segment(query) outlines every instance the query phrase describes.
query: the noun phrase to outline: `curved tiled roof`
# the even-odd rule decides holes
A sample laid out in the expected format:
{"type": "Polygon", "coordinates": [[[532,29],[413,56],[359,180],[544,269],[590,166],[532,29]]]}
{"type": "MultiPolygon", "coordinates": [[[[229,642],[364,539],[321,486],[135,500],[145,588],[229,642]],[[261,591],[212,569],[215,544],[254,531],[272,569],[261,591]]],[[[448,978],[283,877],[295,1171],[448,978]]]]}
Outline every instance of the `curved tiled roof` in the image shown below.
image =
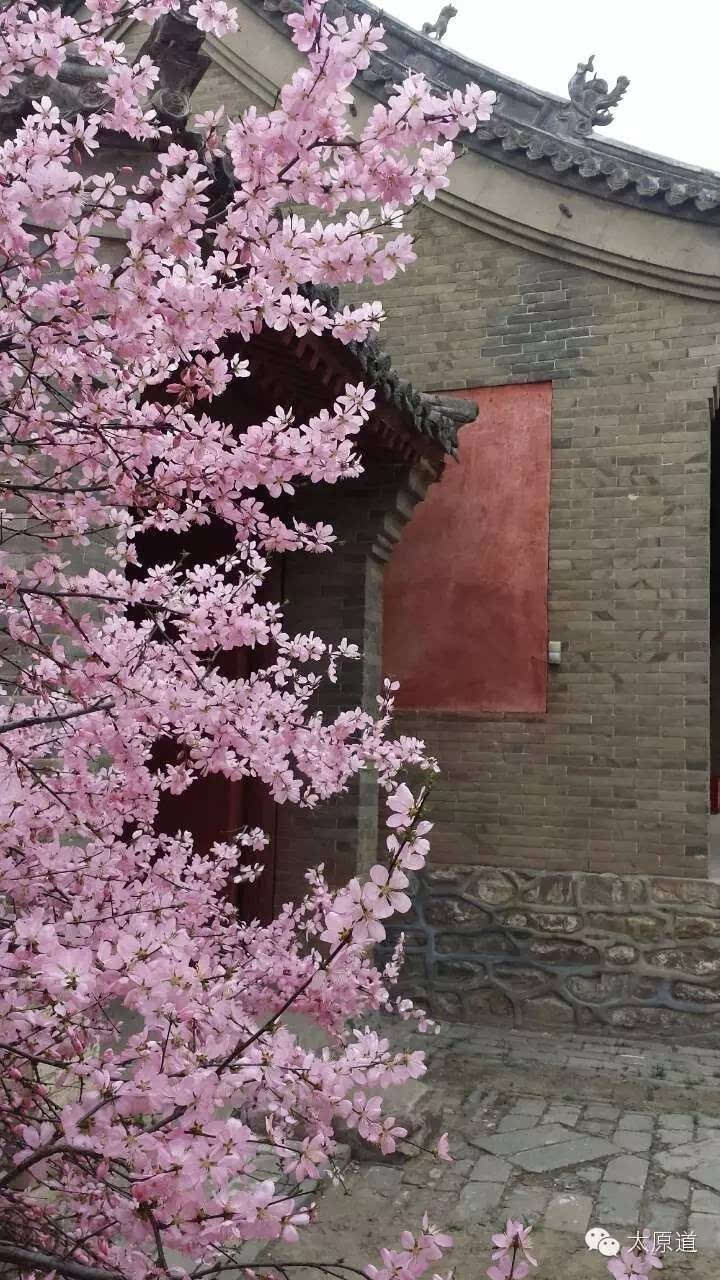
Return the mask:
{"type": "MultiPolygon", "coordinates": [[[[421,34],[363,0],[330,0],[327,12],[368,14],[384,26],[386,51],[372,56],[369,67],[359,75],[359,83],[370,95],[383,100],[410,69],[423,72],[438,90],[461,88],[471,81],[498,93],[493,118],[466,139],[469,148],[501,162],[569,188],[625,204],[684,219],[720,224],[720,173],[691,166],[603,138],[594,131],[583,137],[574,132],[568,117],[568,100],[536,89],[468,59],[421,34]]],[[[284,16],[300,7],[299,0],[243,0],[289,36],[284,16]]]]}
{"type": "MultiPolygon", "coordinates": [[[[359,74],[359,83],[366,93],[383,101],[410,69],[423,72],[439,91],[463,87],[470,81],[497,92],[497,102],[491,119],[465,140],[471,150],[556,184],[616,202],[696,222],[720,223],[720,173],[695,167],[606,139],[593,130],[584,135],[575,130],[568,100],[534,88],[466,58],[423,35],[364,0],[328,0],[329,16],[345,13],[368,14],[385,27],[386,51],[373,55],[368,68],[359,74]]],[[[167,63],[154,103],[168,123],[178,127],[188,115],[190,93],[206,70],[210,59],[201,49],[202,37],[182,7],[158,23],[142,51],[149,53],[162,68],[167,63]]],[[[102,73],[71,58],[56,82],[34,76],[25,77],[0,104],[0,130],[22,115],[34,97],[49,91],[64,111],[77,113],[97,109],[102,99],[102,73]]],[[[242,0],[290,38],[285,15],[301,8],[300,0],[242,0]]]]}
{"type": "MultiPolygon", "coordinates": [[[[384,405],[397,411],[405,424],[440,447],[442,451],[453,456],[457,453],[459,427],[477,417],[477,407],[473,401],[457,397],[444,397],[422,393],[410,382],[402,378],[393,367],[391,357],[384,349],[379,338],[371,337],[361,342],[349,342],[343,350],[358,364],[367,383],[377,391],[379,405],[384,405]]],[[[312,299],[320,300],[331,312],[338,308],[340,295],[338,288],[315,286],[302,286],[301,292],[312,299]]]]}
{"type": "Polygon", "coordinates": [[[438,444],[445,453],[456,456],[458,446],[458,433],[460,426],[474,420],[477,415],[477,405],[473,402],[462,398],[433,396],[421,392],[410,382],[403,379],[392,366],[392,359],[384,350],[379,340],[372,338],[362,343],[350,343],[349,349],[360,365],[369,384],[377,391],[381,401],[393,406],[417,432],[438,444]]]}

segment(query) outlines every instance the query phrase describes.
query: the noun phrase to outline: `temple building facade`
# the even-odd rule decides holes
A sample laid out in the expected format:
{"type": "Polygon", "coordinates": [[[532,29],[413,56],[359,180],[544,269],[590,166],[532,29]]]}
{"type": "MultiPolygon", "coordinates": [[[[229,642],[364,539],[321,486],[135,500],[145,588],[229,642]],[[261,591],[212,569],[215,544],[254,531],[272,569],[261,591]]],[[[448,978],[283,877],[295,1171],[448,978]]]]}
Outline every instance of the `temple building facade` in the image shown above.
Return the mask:
{"type": "MultiPolygon", "coordinates": [[[[355,86],[359,120],[411,70],[423,72],[440,92],[474,82],[497,93],[495,113],[465,144],[446,191],[408,216],[407,227],[418,234],[418,263],[406,274],[361,296],[381,296],[388,313],[381,341],[393,358],[357,350],[333,369],[311,343],[262,355],[263,371],[309,405],[356,361],[381,390],[379,419],[367,442],[368,470],[352,491],[312,496],[342,535],[336,566],[321,583],[298,563],[286,588],[293,622],[360,643],[367,656],[337,697],[373,700],[382,671],[400,681],[399,728],[425,739],[441,770],[429,802],[435,827],[431,868],[417,888],[415,916],[407,927],[407,985],[440,1016],[475,1021],[496,1018],[524,1026],[612,1027],[692,1034],[720,1015],[720,881],[712,877],[710,798],[720,769],[720,454],[715,448],[720,364],[720,176],[608,140],[601,132],[630,90],[624,77],[610,88],[588,60],[568,69],[568,97],[557,98],[475,63],[359,0],[345,0],[344,11],[372,14],[386,26],[386,51],[374,55],[355,86]]],[[[128,25],[118,33],[131,51],[149,50],[162,66],[158,106],[182,125],[189,113],[223,105],[232,117],[251,104],[268,110],[300,60],[284,20],[293,0],[237,0],[239,32],[204,42],[176,15],[153,32],[128,25]]],[[[265,892],[277,904],[295,890],[299,863],[322,860],[342,876],[373,857],[379,823],[370,782],[317,816],[276,814],[275,853],[265,892]]]]}

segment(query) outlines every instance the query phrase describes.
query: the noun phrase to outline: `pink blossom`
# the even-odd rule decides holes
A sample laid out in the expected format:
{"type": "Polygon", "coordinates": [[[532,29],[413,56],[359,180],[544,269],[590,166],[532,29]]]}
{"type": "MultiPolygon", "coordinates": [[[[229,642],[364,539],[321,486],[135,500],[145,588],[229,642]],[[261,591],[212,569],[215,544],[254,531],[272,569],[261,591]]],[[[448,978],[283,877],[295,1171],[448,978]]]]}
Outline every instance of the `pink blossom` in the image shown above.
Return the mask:
{"type": "Polygon", "coordinates": [[[238,28],[237,16],[223,0],[196,0],[189,8],[190,14],[197,19],[198,29],[209,32],[216,36],[221,37],[238,28]]]}
{"type": "MultiPolygon", "coordinates": [[[[491,1264],[485,1274],[492,1280],[509,1280],[514,1271],[513,1280],[518,1274],[518,1268],[524,1265],[521,1261],[516,1263],[513,1269],[513,1257],[509,1254],[505,1254],[500,1257],[498,1261],[491,1264]]],[[[528,1269],[526,1265],[523,1275],[527,1275],[528,1269]]]]}
{"type": "Polygon", "coordinates": [[[653,1236],[646,1230],[642,1237],[642,1242],[640,1248],[626,1247],[622,1248],[619,1256],[608,1260],[607,1265],[608,1270],[615,1280],[631,1280],[638,1276],[649,1276],[653,1269],[663,1269],[663,1263],[654,1245],[653,1236]]]}
{"type": "Polygon", "coordinates": [[[413,795],[406,784],[402,783],[392,795],[388,797],[387,804],[391,812],[387,820],[387,825],[392,828],[402,829],[411,825],[415,810],[415,803],[413,795]]]}
{"type": "MultiPolygon", "coordinates": [[[[70,120],[48,94],[38,98],[0,150],[0,232],[4,270],[0,394],[5,460],[0,570],[5,626],[20,675],[6,691],[0,795],[0,1060],[9,1178],[1,1209],[5,1234],[62,1266],[70,1259],[135,1280],[153,1280],[162,1258],[190,1258],[200,1273],[222,1257],[235,1266],[248,1242],[295,1241],[312,1228],[312,1210],[292,1196],[294,1183],[335,1174],[336,1128],[349,1124],[381,1153],[392,1153],[407,1132],[385,1108],[384,1091],[424,1074],[424,1055],[393,1049],[368,1023],[380,1010],[433,1031],[425,1012],[392,990],[402,967],[402,945],[380,970],[372,954],[390,915],[410,909],[408,873],[425,865],[430,827],[403,778],[408,768],[437,769],[419,740],[390,730],[395,686],[386,681],[375,707],[316,714],[322,683],[360,655],[354,643],[326,639],[318,627],[297,635],[271,589],[279,556],[331,554],[337,534],[327,523],[302,519],[295,491],[354,479],[363,471],[359,437],[375,408],[375,390],[352,380],[305,418],[278,383],[279,405],[253,420],[255,344],[265,331],[327,345],[365,341],[384,323],[384,307],[371,299],[334,310],[305,289],[386,280],[413,264],[415,248],[401,221],[417,197],[445,187],[458,132],[487,118],[490,96],[473,87],[439,96],[414,72],[359,126],[351,113],[353,80],[384,45],[382,28],[367,14],[332,19],[323,0],[308,0],[288,20],[297,47],[308,54],[267,112],[251,107],[226,122],[220,107],[199,116],[196,136],[171,134],[152,106],[160,75],[147,53],[130,60],[112,32],[124,11],[121,0],[91,0],[80,10],[10,0],[0,24],[0,94],[22,93],[28,76],[58,77],[71,51],[104,71],[104,105],[70,120]],[[276,804],[318,807],[373,773],[388,801],[387,864],[331,889],[320,866],[309,869],[306,893],[263,925],[229,909],[227,888],[260,876],[267,832],[230,828],[208,848],[182,829],[159,835],[167,802],[212,777],[239,789],[252,777],[276,804]],[[142,172],[97,166],[99,139],[117,132],[142,156],[142,172]],[[289,1009],[325,1032],[323,1047],[310,1047],[280,1014],[289,1009]],[[217,530],[223,551],[202,557],[206,529],[217,530]],[[142,564],[148,542],[163,549],[152,567],[142,564]],[[221,198],[221,169],[231,174],[232,199],[221,198]],[[252,651],[252,676],[236,660],[252,651]],[[28,554],[12,555],[21,533],[28,554]]],[[[367,1270],[379,1280],[420,1280],[451,1244],[427,1219],[367,1270]]],[[[223,0],[195,0],[188,13],[215,38],[236,27],[236,11],[223,0]]],[[[141,0],[132,17],[151,25],[178,8],[174,0],[141,0]]]]}
{"type": "Polygon", "coordinates": [[[399,870],[390,871],[381,865],[374,865],[369,873],[371,883],[366,886],[363,896],[364,904],[374,905],[375,913],[389,915],[395,912],[408,912],[411,907],[411,900],[403,890],[407,888],[409,883],[408,878],[399,870]]]}
{"type": "Polygon", "coordinates": [[[293,40],[302,52],[308,52],[314,45],[318,37],[321,20],[321,6],[317,4],[311,4],[305,3],[302,14],[289,14],[287,21],[293,32],[293,40]]]}
{"type": "Polygon", "coordinates": [[[19,1133],[26,1145],[14,1154],[13,1159],[15,1163],[21,1163],[37,1151],[46,1147],[51,1143],[57,1132],[54,1126],[48,1122],[43,1122],[36,1128],[26,1125],[20,1126],[19,1133]]]}
{"type": "Polygon", "coordinates": [[[435,1151],[438,1159],[445,1161],[452,1162],[452,1156],[450,1155],[448,1135],[449,1134],[445,1133],[441,1135],[436,1144],[435,1151]]]}
{"type": "Polygon", "coordinates": [[[487,1273],[491,1280],[508,1280],[512,1275],[512,1280],[523,1280],[529,1274],[530,1266],[537,1266],[537,1261],[528,1249],[531,1228],[523,1226],[522,1222],[508,1219],[504,1232],[493,1235],[492,1242],[495,1247],[492,1256],[493,1261],[487,1273]]]}

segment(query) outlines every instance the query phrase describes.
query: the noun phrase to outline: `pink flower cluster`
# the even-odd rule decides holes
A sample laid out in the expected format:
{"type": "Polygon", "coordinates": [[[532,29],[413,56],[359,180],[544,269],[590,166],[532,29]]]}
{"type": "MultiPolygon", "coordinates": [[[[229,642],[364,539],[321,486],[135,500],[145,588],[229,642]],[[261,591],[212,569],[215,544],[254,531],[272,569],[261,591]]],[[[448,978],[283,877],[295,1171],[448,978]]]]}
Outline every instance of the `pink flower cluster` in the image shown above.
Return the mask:
{"type": "MultiPolygon", "coordinates": [[[[295,1240],[312,1219],[298,1184],[335,1176],[336,1123],[350,1125],[385,1152],[406,1135],[381,1102],[384,1090],[423,1073],[422,1054],[395,1052],[366,1022],[374,1011],[392,1009],[427,1026],[423,1013],[390,995],[403,947],[380,972],[370,953],[391,915],[409,910],[409,875],[426,861],[430,825],[399,773],[408,765],[433,769],[415,738],[389,736],[393,687],[385,688],[374,715],[360,708],[321,718],[312,704],[320,682],[357,656],[355,646],[292,633],[265,589],[276,554],[330,551],[334,531],[292,518],[291,499],[297,484],[338,481],[360,473],[356,439],[374,408],[374,393],[360,382],[303,422],[288,403],[242,430],[213,413],[220,396],[253,373],[251,339],[264,328],[354,342],[378,330],[384,312],[376,302],[331,311],[300,286],[388,280],[414,260],[413,240],[402,230],[402,211],[446,186],[456,136],[489,116],[493,96],[473,87],[441,97],[413,72],[356,132],[349,89],[384,35],[365,17],[329,22],[322,0],[308,0],[290,23],[307,60],[265,115],[251,107],[225,126],[219,110],[200,118],[198,149],[167,138],[148,103],[158,73],[145,56],[130,65],[107,29],[129,12],[150,23],[177,6],[173,1],[91,0],[78,12],[13,0],[0,13],[0,95],[29,73],[56,78],[70,50],[108,71],[106,108],[69,122],[45,95],[0,150],[0,375],[4,690],[0,763],[0,1069],[0,1118],[9,1158],[0,1186],[3,1237],[24,1251],[17,1267],[83,1267],[128,1280],[212,1275],[228,1267],[248,1241],[295,1240]],[[307,896],[267,925],[238,919],[227,898],[228,883],[253,881],[267,836],[259,829],[238,830],[208,851],[195,848],[190,833],[157,834],[163,794],[182,795],[200,778],[259,779],[275,802],[315,806],[370,767],[389,804],[387,859],[342,889],[330,889],[321,867],[309,871],[307,896]],[[141,571],[143,536],[187,538],[213,521],[225,533],[225,553],[205,564],[174,554],[141,571]],[[142,141],[149,168],[144,175],[104,172],[97,138],[110,128],[142,141]],[[291,1008],[324,1029],[325,1044],[313,1049],[284,1020],[291,1008]],[[211,208],[217,160],[222,152],[235,182],[224,209],[211,208]],[[241,675],[226,655],[252,650],[253,674],[241,675]],[[157,764],[157,743],[172,745],[165,764],[157,764]],[[312,218],[284,211],[314,205],[312,218]]],[[[426,1223],[373,1274],[414,1280],[437,1261],[450,1242],[426,1223]]],[[[221,36],[236,20],[224,0],[196,0],[190,11],[201,29],[221,36]]]]}
{"type": "Polygon", "coordinates": [[[649,1277],[654,1269],[663,1269],[663,1263],[656,1246],[654,1237],[649,1230],[644,1230],[636,1245],[622,1248],[618,1257],[611,1258],[607,1264],[607,1268],[614,1280],[636,1280],[636,1277],[649,1277]]]}
{"type": "Polygon", "coordinates": [[[492,1254],[493,1261],[486,1273],[490,1280],[522,1280],[530,1274],[530,1267],[537,1267],[537,1260],[530,1251],[530,1240],[531,1228],[524,1226],[522,1222],[508,1219],[504,1232],[492,1236],[492,1242],[495,1247],[492,1254]]]}
{"type": "MultiPolygon", "coordinates": [[[[415,1280],[426,1272],[430,1266],[442,1259],[444,1252],[452,1247],[452,1237],[439,1231],[437,1227],[431,1225],[427,1213],[422,1219],[422,1228],[416,1237],[409,1230],[402,1233],[400,1250],[382,1249],[381,1254],[381,1266],[367,1265],[365,1273],[369,1280],[415,1280]]],[[[434,1275],[432,1280],[444,1280],[444,1278],[434,1275]]]]}

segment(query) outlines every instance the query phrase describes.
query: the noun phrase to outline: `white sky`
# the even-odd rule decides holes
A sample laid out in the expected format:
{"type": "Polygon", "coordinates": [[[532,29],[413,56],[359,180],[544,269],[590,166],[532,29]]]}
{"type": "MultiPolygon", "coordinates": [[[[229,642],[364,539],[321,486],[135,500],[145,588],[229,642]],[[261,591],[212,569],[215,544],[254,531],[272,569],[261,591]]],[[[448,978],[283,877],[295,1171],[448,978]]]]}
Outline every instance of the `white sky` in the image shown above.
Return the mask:
{"type": "MultiPolygon", "coordinates": [[[[579,62],[596,53],[596,72],[613,86],[618,75],[628,75],[632,84],[617,110],[614,124],[597,132],[688,163],[720,171],[720,5],[717,0],[577,0],[461,0],[453,0],[459,14],[451,22],[443,44],[478,62],[539,88],[567,97],[567,82],[579,62]]],[[[374,0],[378,7],[416,28],[435,19],[445,0],[374,0]]]]}

